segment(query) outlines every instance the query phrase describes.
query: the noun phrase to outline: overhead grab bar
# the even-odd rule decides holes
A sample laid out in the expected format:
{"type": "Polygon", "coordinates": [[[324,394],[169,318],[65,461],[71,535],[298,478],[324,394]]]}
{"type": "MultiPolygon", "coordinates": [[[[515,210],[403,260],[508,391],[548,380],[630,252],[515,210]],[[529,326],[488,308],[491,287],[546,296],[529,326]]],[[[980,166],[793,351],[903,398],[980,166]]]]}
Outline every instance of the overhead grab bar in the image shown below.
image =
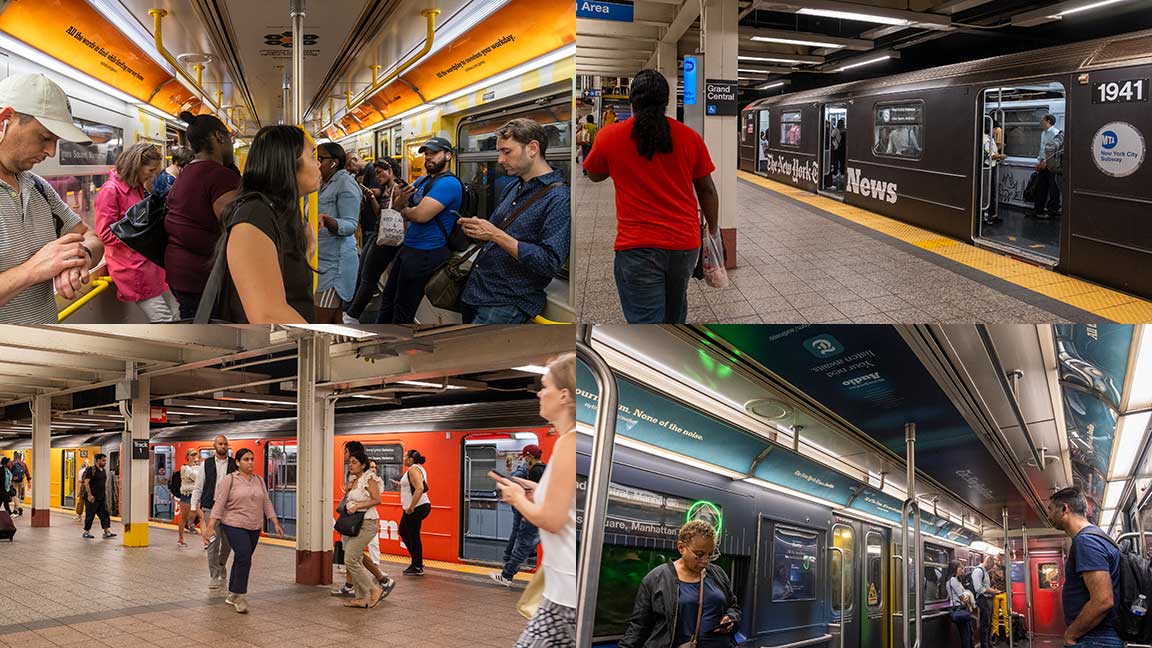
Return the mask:
{"type": "Polygon", "coordinates": [[[1009,376],[1000,359],[990,335],[985,326],[977,326],[977,330],[1003,390],[1009,397],[1009,404],[1013,412],[1014,417],[1029,447],[1030,451],[1039,471],[1043,473],[1046,469],[1046,460],[1042,451],[1036,445],[1030,432],[1027,420],[1023,413],[1018,397],[1009,380],[1009,376]]]}
{"type": "MultiPolygon", "coordinates": [[[[230,118],[224,114],[219,104],[212,101],[202,86],[185,70],[183,66],[164,46],[162,32],[162,21],[169,13],[164,9],[151,9],[147,12],[154,18],[154,32],[155,46],[158,52],[175,70],[180,76],[200,94],[201,100],[211,108],[226,123],[234,130],[238,130],[230,118]]],[[[199,77],[203,70],[197,73],[199,77]]]]}
{"type": "Polygon", "coordinates": [[[786,644],[771,646],[764,646],[761,648],[802,648],[831,640],[834,636],[830,634],[826,634],[819,637],[812,638],[786,644]]]}
{"type": "MultiPolygon", "coordinates": [[[[375,79],[378,67],[373,65],[373,82],[363,91],[356,95],[355,99],[351,100],[345,113],[346,116],[354,109],[359,107],[369,98],[397,78],[430,52],[434,44],[435,32],[435,17],[442,12],[438,9],[425,9],[420,14],[426,18],[427,32],[424,47],[407,61],[381,79],[375,79]]],[[[335,125],[335,119],[330,108],[329,123],[320,130],[325,130],[335,125]]]]}
{"type": "MultiPolygon", "coordinates": [[[[599,390],[592,448],[592,455],[586,486],[582,542],[579,547],[577,609],[588,611],[595,610],[605,529],[603,524],[589,521],[605,519],[618,410],[618,390],[616,381],[609,366],[591,344],[592,326],[583,323],[577,328],[576,355],[591,371],[599,390]]],[[[595,613],[578,614],[576,641],[577,646],[591,646],[595,613]]]]}

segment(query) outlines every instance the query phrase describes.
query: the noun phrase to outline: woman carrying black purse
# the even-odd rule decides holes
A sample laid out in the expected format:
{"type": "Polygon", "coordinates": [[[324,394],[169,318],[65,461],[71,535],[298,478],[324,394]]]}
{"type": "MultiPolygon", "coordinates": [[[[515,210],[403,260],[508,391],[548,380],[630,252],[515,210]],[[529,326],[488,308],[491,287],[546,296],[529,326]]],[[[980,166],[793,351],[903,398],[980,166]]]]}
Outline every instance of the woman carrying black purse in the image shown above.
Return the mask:
{"type": "Polygon", "coordinates": [[[348,468],[353,485],[347,493],[336,527],[348,540],[344,548],[344,563],[349,579],[355,587],[356,598],[344,603],[344,607],[371,608],[378,604],[384,593],[380,583],[368,570],[363,563],[363,553],[370,542],[378,542],[379,514],[376,507],[380,504],[382,481],[374,472],[368,470],[369,461],[363,449],[349,453],[348,468]]]}
{"type": "Polygon", "coordinates": [[[974,606],[971,593],[966,590],[959,580],[959,573],[961,566],[958,561],[951,561],[948,566],[947,573],[949,578],[947,584],[950,606],[950,618],[957,627],[960,635],[960,648],[973,648],[972,623],[972,611],[970,605],[974,606]]]}

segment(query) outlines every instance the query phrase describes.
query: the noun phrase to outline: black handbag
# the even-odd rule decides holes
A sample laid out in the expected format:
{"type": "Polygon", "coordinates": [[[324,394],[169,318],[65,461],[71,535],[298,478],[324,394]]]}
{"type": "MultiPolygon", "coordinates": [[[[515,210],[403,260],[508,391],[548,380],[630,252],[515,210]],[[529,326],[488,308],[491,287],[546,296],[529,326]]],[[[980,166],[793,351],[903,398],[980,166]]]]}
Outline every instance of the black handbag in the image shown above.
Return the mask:
{"type": "MultiPolygon", "coordinates": [[[[425,286],[425,295],[431,304],[437,308],[458,312],[462,310],[460,298],[474,264],[467,269],[463,267],[471,257],[478,254],[483,248],[482,244],[472,245],[463,255],[449,259],[436,270],[425,286]]],[[[565,182],[555,182],[540,189],[508,216],[498,228],[504,231],[529,207],[552,191],[555,187],[562,186],[565,182]]]]}
{"type": "Polygon", "coordinates": [[[339,516],[335,524],[335,530],[347,537],[354,537],[358,535],[362,527],[365,514],[365,510],[354,513],[348,513],[344,505],[342,503],[337,510],[339,516]]]}
{"type": "Polygon", "coordinates": [[[1035,197],[1039,176],[1038,172],[1034,171],[1030,176],[1023,193],[1023,197],[1025,201],[1031,203],[1035,201],[1035,197]]]}
{"type": "Polygon", "coordinates": [[[110,228],[113,234],[129,247],[157,265],[163,266],[168,237],[164,224],[167,213],[167,194],[159,195],[152,193],[127,209],[124,217],[111,224],[110,228]]]}

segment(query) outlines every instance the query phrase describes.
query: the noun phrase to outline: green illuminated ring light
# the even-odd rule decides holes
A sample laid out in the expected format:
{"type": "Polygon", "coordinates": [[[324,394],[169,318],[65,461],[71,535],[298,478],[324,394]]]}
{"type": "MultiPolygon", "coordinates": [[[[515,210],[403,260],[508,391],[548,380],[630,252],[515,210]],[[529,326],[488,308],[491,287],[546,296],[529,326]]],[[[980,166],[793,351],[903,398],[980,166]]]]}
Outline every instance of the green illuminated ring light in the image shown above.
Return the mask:
{"type": "Polygon", "coordinates": [[[688,510],[686,515],[685,522],[689,522],[699,519],[710,523],[715,527],[717,540],[718,542],[721,536],[723,518],[719,507],[713,503],[704,500],[700,500],[692,504],[688,510]]]}

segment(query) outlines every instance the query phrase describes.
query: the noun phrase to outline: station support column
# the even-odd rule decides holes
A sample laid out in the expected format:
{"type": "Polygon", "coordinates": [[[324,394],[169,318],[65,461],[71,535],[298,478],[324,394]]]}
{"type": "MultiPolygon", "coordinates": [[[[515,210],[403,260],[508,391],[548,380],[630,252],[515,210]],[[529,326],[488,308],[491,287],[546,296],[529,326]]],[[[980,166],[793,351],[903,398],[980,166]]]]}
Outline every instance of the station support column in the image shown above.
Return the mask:
{"type": "Polygon", "coordinates": [[[655,60],[656,64],[655,68],[667,81],[672,94],[665,114],[673,119],[677,118],[677,109],[676,92],[678,81],[678,69],[677,46],[676,42],[668,43],[661,41],[656,44],[655,60]]]}
{"type": "Polygon", "coordinates": [[[50,527],[50,487],[51,467],[50,450],[51,396],[35,396],[33,403],[33,415],[32,448],[30,468],[32,474],[31,489],[31,527],[50,527]]]}
{"type": "Polygon", "coordinates": [[[316,388],[317,383],[327,381],[330,375],[329,338],[319,334],[310,334],[298,340],[298,397],[297,529],[296,583],[308,585],[332,584],[334,493],[334,418],[335,404],[327,390],[316,388]]]}
{"type": "Polygon", "coordinates": [[[695,71],[697,100],[694,105],[685,105],[685,122],[702,136],[716,169],[712,176],[719,195],[719,222],[721,234],[727,254],[727,267],[736,268],[737,216],[737,178],[739,118],[738,91],[739,3],[728,0],[705,0],[703,7],[701,49],[697,55],[697,66],[695,71]],[[709,85],[718,88],[727,88],[722,99],[710,99],[709,85]]]}
{"type": "MultiPolygon", "coordinates": [[[[119,386],[117,390],[128,390],[118,394],[119,400],[129,405],[121,452],[121,517],[123,529],[123,545],[127,547],[147,547],[149,543],[149,504],[151,491],[150,462],[150,377],[140,376],[119,386]]],[[[109,464],[109,478],[111,482],[111,468],[109,464]]]]}

